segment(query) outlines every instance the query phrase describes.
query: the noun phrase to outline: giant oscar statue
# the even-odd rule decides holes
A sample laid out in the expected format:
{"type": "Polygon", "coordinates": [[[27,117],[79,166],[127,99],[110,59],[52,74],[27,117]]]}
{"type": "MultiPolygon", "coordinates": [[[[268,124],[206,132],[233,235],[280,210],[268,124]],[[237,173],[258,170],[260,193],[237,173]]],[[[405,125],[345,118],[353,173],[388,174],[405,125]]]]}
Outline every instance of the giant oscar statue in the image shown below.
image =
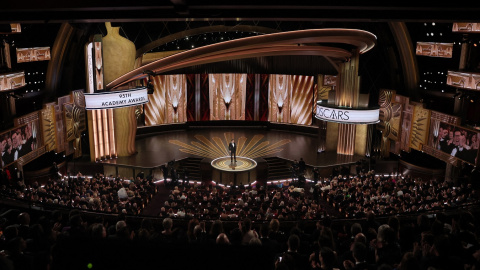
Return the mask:
{"type": "MultiPolygon", "coordinates": [[[[108,34],[102,39],[103,47],[104,75],[105,85],[122,75],[134,69],[136,49],[134,43],[123,37],[119,33],[119,27],[112,27],[110,23],[107,21],[106,26],[108,34]]],[[[136,133],[136,129],[135,106],[130,107],[114,109],[114,124],[116,147],[118,156],[128,156],[135,153],[135,146],[134,142],[136,133]]]]}

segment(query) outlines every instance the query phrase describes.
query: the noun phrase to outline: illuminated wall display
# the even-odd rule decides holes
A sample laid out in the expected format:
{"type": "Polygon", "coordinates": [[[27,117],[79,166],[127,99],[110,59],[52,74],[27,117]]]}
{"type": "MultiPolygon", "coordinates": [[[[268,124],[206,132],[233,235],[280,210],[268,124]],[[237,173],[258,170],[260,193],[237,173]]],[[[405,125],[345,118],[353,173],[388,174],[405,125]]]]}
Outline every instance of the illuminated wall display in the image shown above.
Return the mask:
{"type": "Polygon", "coordinates": [[[93,43],[88,43],[86,46],[85,50],[86,58],[87,80],[88,82],[87,87],[88,87],[86,92],[89,93],[93,93],[95,90],[94,84],[93,65],[92,53],[93,43]]]}
{"type": "Polygon", "coordinates": [[[18,48],[16,49],[17,59],[17,63],[29,62],[40,61],[50,60],[51,58],[50,47],[37,47],[33,48],[18,48]]]}
{"type": "Polygon", "coordinates": [[[117,108],[133,106],[144,104],[148,102],[148,98],[147,89],[144,87],[134,89],[122,91],[105,92],[97,93],[85,93],[86,110],[104,109],[117,108]]]}
{"type": "Polygon", "coordinates": [[[459,88],[469,89],[476,90],[480,90],[480,74],[478,73],[470,73],[462,72],[448,71],[447,81],[447,85],[448,85],[459,88]]]}
{"type": "Polygon", "coordinates": [[[417,42],[416,49],[416,55],[428,56],[435,57],[452,58],[453,47],[453,43],[448,43],[426,42],[417,42]]]}
{"type": "Polygon", "coordinates": [[[321,120],[340,123],[347,124],[373,124],[379,122],[379,109],[349,109],[330,107],[322,106],[318,104],[316,106],[315,117],[321,120]]]}
{"type": "Polygon", "coordinates": [[[480,24],[478,23],[471,23],[473,22],[464,23],[454,22],[452,28],[452,32],[480,32],[480,24]]]}
{"type": "Polygon", "coordinates": [[[0,77],[0,91],[5,90],[11,90],[19,88],[25,86],[25,75],[23,71],[19,72],[7,74],[1,74],[0,77]]]}
{"type": "Polygon", "coordinates": [[[11,29],[13,34],[14,33],[21,33],[21,24],[19,23],[10,23],[11,29]]]}

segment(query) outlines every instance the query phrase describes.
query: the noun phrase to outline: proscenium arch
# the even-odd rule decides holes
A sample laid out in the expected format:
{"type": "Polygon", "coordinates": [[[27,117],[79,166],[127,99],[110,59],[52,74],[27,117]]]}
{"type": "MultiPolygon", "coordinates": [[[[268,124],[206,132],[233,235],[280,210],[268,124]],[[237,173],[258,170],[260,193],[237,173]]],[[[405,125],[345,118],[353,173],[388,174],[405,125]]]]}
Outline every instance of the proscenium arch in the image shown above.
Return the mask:
{"type": "Polygon", "coordinates": [[[318,55],[333,58],[337,61],[346,61],[351,54],[351,52],[331,44],[342,44],[356,47],[360,54],[367,52],[375,46],[376,42],[376,36],[369,32],[363,30],[335,28],[333,29],[316,29],[292,31],[248,37],[209,45],[193,49],[172,55],[155,61],[133,70],[119,77],[107,85],[107,89],[116,88],[126,83],[146,77],[144,71],[149,70],[159,74],[189,66],[223,61],[228,60],[270,55],[318,55]],[[305,46],[300,46],[300,44],[310,44],[305,46]],[[321,44],[329,46],[320,46],[321,44]],[[309,45],[316,44],[316,46],[309,45]]]}
{"type": "Polygon", "coordinates": [[[153,49],[173,41],[181,39],[187,36],[193,36],[207,33],[220,32],[234,32],[238,31],[242,32],[259,33],[266,34],[277,33],[281,31],[272,28],[259,26],[247,25],[237,25],[233,26],[217,25],[213,25],[211,26],[207,26],[190,29],[174,33],[164,37],[160,38],[149,43],[136,50],[136,58],[137,58],[153,49]]]}

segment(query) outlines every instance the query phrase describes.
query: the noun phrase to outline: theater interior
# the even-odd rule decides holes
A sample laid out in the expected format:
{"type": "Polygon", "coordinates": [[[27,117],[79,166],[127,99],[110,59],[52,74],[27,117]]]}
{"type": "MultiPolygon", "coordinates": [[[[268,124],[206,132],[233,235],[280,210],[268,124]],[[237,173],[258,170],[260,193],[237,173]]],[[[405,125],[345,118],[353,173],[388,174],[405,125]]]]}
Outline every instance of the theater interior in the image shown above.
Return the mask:
{"type": "Polygon", "coordinates": [[[233,1],[222,3],[207,0],[133,1],[49,1],[4,2],[0,13],[0,269],[135,269],[154,268],[185,269],[194,267],[228,269],[480,269],[479,169],[480,125],[480,8],[455,2],[418,4],[345,1],[338,3],[233,1]]]}

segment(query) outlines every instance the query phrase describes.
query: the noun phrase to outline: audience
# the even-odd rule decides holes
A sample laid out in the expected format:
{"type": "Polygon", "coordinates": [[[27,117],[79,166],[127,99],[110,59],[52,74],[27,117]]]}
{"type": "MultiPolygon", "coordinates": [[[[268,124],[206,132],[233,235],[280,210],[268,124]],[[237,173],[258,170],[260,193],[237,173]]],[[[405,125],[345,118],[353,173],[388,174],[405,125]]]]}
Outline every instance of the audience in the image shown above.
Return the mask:
{"type": "MultiPolygon", "coordinates": [[[[134,182],[97,175],[91,178],[76,178],[63,181],[49,181],[44,187],[37,184],[22,186],[2,186],[1,194],[22,200],[26,199],[46,205],[64,206],[65,211],[60,210],[10,209],[0,214],[0,268],[5,269],[71,269],[66,258],[80,258],[79,254],[68,255],[68,248],[83,240],[94,250],[104,247],[113,248],[116,258],[128,253],[127,249],[160,248],[192,251],[191,246],[204,251],[248,248],[270,263],[270,269],[347,269],[480,269],[480,246],[477,216],[461,207],[478,202],[477,192],[469,185],[454,186],[449,183],[432,180],[424,181],[420,179],[376,176],[373,172],[364,173],[353,176],[341,176],[319,179],[318,183],[307,182],[300,186],[295,182],[262,186],[228,187],[207,185],[183,185],[172,187],[157,217],[137,217],[157,191],[158,186],[141,178],[134,182]],[[118,190],[123,188],[128,196],[124,199],[118,198],[118,190]],[[126,250],[117,254],[116,246],[126,250]],[[410,213],[419,215],[413,218],[410,213]],[[445,212],[451,209],[457,212],[445,212]]],[[[96,255],[94,262],[102,265],[102,256],[96,255]]],[[[193,253],[185,253],[186,258],[195,257],[193,253]]],[[[212,258],[212,265],[221,263],[212,258]]],[[[179,267],[187,262],[176,261],[179,267]]],[[[135,260],[136,256],[129,256],[127,260],[135,260]]],[[[163,259],[169,253],[161,253],[163,259]]]]}

